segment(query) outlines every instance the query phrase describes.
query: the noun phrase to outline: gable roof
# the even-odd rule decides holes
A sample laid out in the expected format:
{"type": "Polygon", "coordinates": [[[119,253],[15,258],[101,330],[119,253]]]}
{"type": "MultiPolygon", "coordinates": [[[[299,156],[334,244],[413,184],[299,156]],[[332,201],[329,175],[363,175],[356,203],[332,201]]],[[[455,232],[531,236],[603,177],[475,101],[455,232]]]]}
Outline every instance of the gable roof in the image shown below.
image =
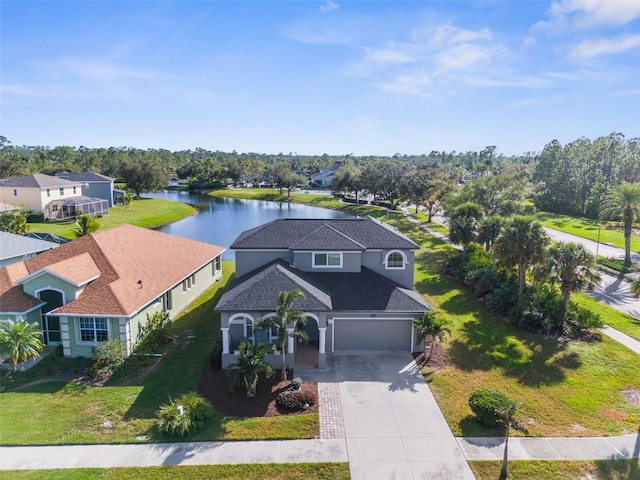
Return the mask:
{"type": "Polygon", "coordinates": [[[16,283],[23,284],[35,277],[47,273],[53,275],[66,281],[77,287],[85,284],[99,277],[101,273],[100,270],[89,253],[85,252],[75,257],[70,258],[53,263],[22,278],[16,283]]]}
{"type": "Polygon", "coordinates": [[[389,226],[370,217],[344,219],[278,219],[246,231],[240,234],[230,247],[234,249],[300,249],[317,248],[323,250],[340,250],[344,247],[349,250],[355,249],[357,244],[359,249],[419,249],[418,245],[402,234],[389,226]],[[304,238],[308,238],[306,244],[304,238]]]}
{"type": "Polygon", "coordinates": [[[6,232],[0,232],[0,260],[4,260],[38,253],[58,246],[59,244],[38,239],[6,232]]]}
{"type": "MultiPolygon", "coordinates": [[[[222,253],[225,248],[147,229],[125,224],[93,233],[40,254],[22,262],[29,277],[45,271],[57,274],[76,284],[89,281],[78,298],[56,309],[57,314],[92,314],[110,316],[130,316],[222,253]],[[97,278],[91,279],[97,273],[97,278]],[[137,283],[142,279],[142,285],[137,283]]],[[[4,294],[12,285],[5,285],[0,291],[0,302],[4,305],[4,294]]],[[[22,280],[15,280],[11,283],[16,283],[22,280]]]]}
{"type": "Polygon", "coordinates": [[[278,306],[279,293],[297,288],[303,291],[306,298],[297,302],[295,307],[307,311],[404,312],[421,312],[432,309],[416,292],[402,287],[391,280],[365,267],[359,272],[303,272],[291,267],[281,260],[277,260],[265,266],[233,281],[229,286],[215,308],[216,311],[275,311],[278,306]]]}
{"type": "Polygon", "coordinates": [[[76,186],[80,183],[56,177],[43,174],[33,174],[26,176],[14,176],[0,179],[0,187],[25,188],[54,188],[68,186],[76,186]]]}
{"type": "Polygon", "coordinates": [[[297,302],[295,306],[307,310],[328,310],[332,309],[331,297],[325,292],[312,285],[280,260],[278,260],[231,282],[215,308],[219,311],[248,310],[276,310],[278,305],[279,292],[300,288],[304,293],[306,298],[297,302]]]}

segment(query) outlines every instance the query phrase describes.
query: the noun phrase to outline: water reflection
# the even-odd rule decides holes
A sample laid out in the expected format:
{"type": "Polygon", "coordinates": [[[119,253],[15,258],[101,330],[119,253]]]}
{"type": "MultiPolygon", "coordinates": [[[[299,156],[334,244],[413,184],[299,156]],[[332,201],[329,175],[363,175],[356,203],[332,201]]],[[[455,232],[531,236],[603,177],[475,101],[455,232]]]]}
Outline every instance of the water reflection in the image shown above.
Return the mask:
{"type": "MultiPolygon", "coordinates": [[[[282,218],[347,218],[351,215],[338,211],[303,205],[257,200],[245,200],[226,198],[216,198],[198,194],[191,194],[187,192],[164,191],[162,192],[146,193],[142,196],[160,198],[192,204],[198,208],[198,214],[160,228],[157,230],[167,233],[222,246],[228,248],[241,232],[270,221],[282,218]]],[[[227,250],[222,258],[233,260],[234,256],[232,251],[227,250]]]]}

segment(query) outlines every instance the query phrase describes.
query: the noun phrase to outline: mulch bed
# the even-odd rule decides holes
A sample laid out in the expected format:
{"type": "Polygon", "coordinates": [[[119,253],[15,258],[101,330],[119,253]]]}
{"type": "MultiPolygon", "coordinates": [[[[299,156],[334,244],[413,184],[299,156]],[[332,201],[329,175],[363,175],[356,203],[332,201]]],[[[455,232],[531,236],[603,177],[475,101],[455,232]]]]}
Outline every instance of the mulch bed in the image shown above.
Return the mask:
{"type": "Polygon", "coordinates": [[[421,353],[413,353],[414,359],[419,367],[424,367],[439,368],[447,366],[449,364],[447,355],[445,350],[439,343],[435,343],[432,347],[432,352],[430,358],[426,359],[429,355],[429,352],[421,353]]]}
{"type": "MultiPolygon", "coordinates": [[[[261,373],[257,387],[256,398],[247,398],[244,388],[239,387],[236,393],[231,392],[229,386],[230,379],[223,369],[214,369],[208,359],[204,366],[198,389],[198,393],[210,401],[215,409],[229,416],[244,417],[268,417],[318,412],[318,401],[307,409],[299,412],[280,412],[276,406],[275,399],[279,393],[290,388],[293,371],[287,370],[287,376],[288,380],[280,381],[280,370],[274,370],[274,375],[268,379],[261,373]]],[[[317,383],[303,383],[301,387],[303,391],[313,394],[314,398],[318,397],[317,383]]]]}

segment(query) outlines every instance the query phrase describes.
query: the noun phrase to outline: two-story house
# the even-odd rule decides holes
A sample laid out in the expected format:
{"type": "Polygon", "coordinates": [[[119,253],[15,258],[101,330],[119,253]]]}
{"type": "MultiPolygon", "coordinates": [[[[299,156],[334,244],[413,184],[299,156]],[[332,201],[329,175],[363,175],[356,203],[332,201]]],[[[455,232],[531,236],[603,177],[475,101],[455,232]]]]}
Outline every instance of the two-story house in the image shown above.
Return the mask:
{"type": "Polygon", "coordinates": [[[82,193],[84,196],[97,198],[107,200],[109,208],[114,206],[114,185],[115,179],[101,174],[90,171],[76,173],[64,172],[56,173],[56,178],[61,178],[75,182],[80,182],[82,185],[82,193]]]}
{"type": "Polygon", "coordinates": [[[62,220],[74,218],[78,209],[92,216],[109,214],[109,200],[92,197],[83,195],[83,182],[69,180],[43,174],[34,174],[26,176],[17,176],[0,179],[0,202],[19,206],[24,205],[29,211],[42,212],[46,220],[62,220]]]}
{"type": "MultiPolygon", "coordinates": [[[[220,313],[223,344],[222,362],[224,367],[235,360],[239,343],[248,339],[255,343],[274,342],[275,332],[257,330],[253,325],[262,318],[276,314],[279,292],[300,289],[306,297],[293,306],[303,311],[307,319],[305,330],[318,355],[318,367],[326,367],[326,355],[341,350],[378,350],[419,351],[424,347],[418,343],[412,321],[431,308],[413,289],[414,255],[419,246],[396,230],[370,217],[347,219],[281,219],[243,232],[231,245],[236,257],[236,277],[215,308],[220,313]]],[[[287,365],[295,366],[296,342],[290,337],[287,348],[287,365]]]]}
{"type": "Polygon", "coordinates": [[[45,344],[62,346],[65,357],[91,356],[95,346],[107,340],[122,338],[130,352],[138,339],[148,317],[165,310],[171,318],[186,307],[222,276],[221,256],[225,248],[143,228],[124,224],[87,235],[22,261],[0,268],[0,321],[21,318],[29,322],[38,322],[41,326],[45,344]]]}

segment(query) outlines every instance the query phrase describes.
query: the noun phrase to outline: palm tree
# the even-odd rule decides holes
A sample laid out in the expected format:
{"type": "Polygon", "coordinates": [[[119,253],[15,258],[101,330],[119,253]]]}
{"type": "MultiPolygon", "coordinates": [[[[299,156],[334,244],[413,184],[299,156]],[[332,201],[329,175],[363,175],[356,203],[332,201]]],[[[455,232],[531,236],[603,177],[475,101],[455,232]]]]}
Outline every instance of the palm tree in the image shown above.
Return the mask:
{"type": "Polygon", "coordinates": [[[487,216],[480,221],[478,232],[478,241],[485,244],[485,251],[489,252],[500,233],[504,224],[504,218],[497,216],[487,216]]]}
{"type": "Polygon", "coordinates": [[[277,345],[280,351],[282,362],[281,379],[286,381],[286,349],[288,337],[291,336],[302,338],[306,338],[306,334],[302,328],[306,323],[307,319],[302,311],[292,307],[296,301],[305,299],[304,293],[299,289],[292,289],[294,290],[280,292],[278,302],[278,307],[275,316],[264,318],[256,322],[256,328],[275,328],[277,332],[277,345]],[[294,332],[287,332],[287,325],[294,325],[294,332]]]}
{"type": "Polygon", "coordinates": [[[505,443],[501,470],[499,480],[506,480],[508,477],[508,445],[510,429],[512,426],[517,429],[523,429],[514,418],[517,408],[521,407],[521,402],[514,402],[509,407],[504,410],[497,412],[505,424],[505,443]]]}
{"type": "Polygon", "coordinates": [[[41,333],[40,328],[37,322],[27,323],[20,317],[17,322],[10,320],[8,322],[0,324],[0,354],[9,356],[13,367],[13,372],[16,372],[18,362],[22,363],[24,369],[24,362],[32,357],[38,357],[44,348],[41,338],[41,333]]]}
{"type": "Polygon", "coordinates": [[[453,243],[462,245],[465,251],[467,251],[470,243],[476,241],[477,235],[478,222],[482,216],[482,207],[475,203],[469,201],[457,206],[448,214],[449,228],[449,238],[453,243]]]}
{"type": "Polygon", "coordinates": [[[594,255],[587,251],[583,245],[575,242],[556,242],[549,248],[547,264],[545,270],[548,272],[551,282],[559,284],[565,307],[565,312],[569,305],[570,297],[573,292],[583,290],[592,291],[600,280],[600,276],[597,272],[597,263],[594,255]]]}
{"type": "Polygon", "coordinates": [[[238,359],[227,367],[228,371],[232,376],[230,385],[233,391],[237,387],[238,383],[242,383],[246,390],[247,397],[255,397],[259,373],[264,372],[269,379],[273,374],[273,369],[269,363],[264,358],[266,354],[273,352],[273,345],[268,343],[256,346],[249,342],[242,342],[239,347],[239,354],[238,359]]]}
{"type": "Polygon", "coordinates": [[[78,238],[94,232],[98,230],[99,224],[94,218],[87,214],[81,214],[76,217],[76,228],[74,232],[75,237],[78,238]]]}
{"type": "Polygon", "coordinates": [[[621,184],[609,193],[602,203],[599,214],[600,218],[613,220],[621,218],[624,226],[625,254],[625,260],[624,264],[627,268],[631,266],[631,236],[633,223],[640,221],[640,183],[634,184],[621,184]]]}
{"type": "Polygon", "coordinates": [[[542,224],[527,216],[515,216],[506,223],[501,234],[495,242],[495,256],[507,267],[517,266],[519,282],[518,295],[522,296],[524,292],[526,270],[530,265],[539,263],[543,260],[549,240],[543,229],[542,224]]]}
{"type": "Polygon", "coordinates": [[[423,315],[420,319],[414,319],[412,322],[413,326],[416,327],[416,338],[418,342],[424,342],[425,346],[425,350],[429,349],[429,355],[426,361],[427,363],[430,359],[434,348],[435,343],[446,341],[446,336],[452,334],[448,327],[450,323],[447,319],[440,317],[438,312],[431,310],[429,311],[425,311],[423,315]],[[431,347],[427,345],[427,339],[431,339],[431,347]]]}

